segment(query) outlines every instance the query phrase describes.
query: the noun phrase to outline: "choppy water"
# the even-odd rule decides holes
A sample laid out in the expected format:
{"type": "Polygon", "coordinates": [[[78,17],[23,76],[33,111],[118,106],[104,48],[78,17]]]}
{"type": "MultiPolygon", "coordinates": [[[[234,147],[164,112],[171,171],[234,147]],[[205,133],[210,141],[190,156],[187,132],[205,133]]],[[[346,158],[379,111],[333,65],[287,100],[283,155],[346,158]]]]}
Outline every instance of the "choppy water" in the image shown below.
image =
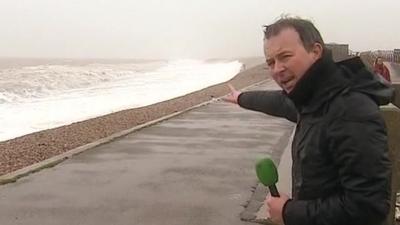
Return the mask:
{"type": "Polygon", "coordinates": [[[52,128],[126,109],[144,106],[163,101],[205,88],[209,86],[229,80],[241,70],[242,64],[237,61],[206,62],[193,60],[177,60],[173,61],[155,61],[128,63],[89,63],[83,64],[63,63],[56,63],[46,64],[42,62],[38,65],[20,66],[12,66],[0,69],[0,142],[5,140],[42,130],[52,128]]]}

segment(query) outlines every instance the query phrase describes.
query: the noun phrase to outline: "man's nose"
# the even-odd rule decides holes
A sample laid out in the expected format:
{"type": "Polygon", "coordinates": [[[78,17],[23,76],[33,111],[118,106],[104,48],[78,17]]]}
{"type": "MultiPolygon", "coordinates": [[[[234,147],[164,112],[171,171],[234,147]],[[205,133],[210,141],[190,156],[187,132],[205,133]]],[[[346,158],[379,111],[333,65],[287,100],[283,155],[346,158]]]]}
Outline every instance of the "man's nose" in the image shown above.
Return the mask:
{"type": "Polygon", "coordinates": [[[275,62],[272,72],[275,74],[278,74],[284,71],[285,68],[283,64],[279,62],[275,62]]]}

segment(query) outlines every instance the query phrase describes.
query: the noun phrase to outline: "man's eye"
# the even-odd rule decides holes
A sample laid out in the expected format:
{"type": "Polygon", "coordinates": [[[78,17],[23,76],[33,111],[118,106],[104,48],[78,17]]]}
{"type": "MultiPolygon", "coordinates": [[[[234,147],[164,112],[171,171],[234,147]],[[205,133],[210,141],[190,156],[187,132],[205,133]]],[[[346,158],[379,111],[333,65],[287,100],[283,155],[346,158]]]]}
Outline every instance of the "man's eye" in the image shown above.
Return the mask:
{"type": "Polygon", "coordinates": [[[266,63],[268,66],[272,66],[274,64],[275,60],[266,60],[266,63]]]}

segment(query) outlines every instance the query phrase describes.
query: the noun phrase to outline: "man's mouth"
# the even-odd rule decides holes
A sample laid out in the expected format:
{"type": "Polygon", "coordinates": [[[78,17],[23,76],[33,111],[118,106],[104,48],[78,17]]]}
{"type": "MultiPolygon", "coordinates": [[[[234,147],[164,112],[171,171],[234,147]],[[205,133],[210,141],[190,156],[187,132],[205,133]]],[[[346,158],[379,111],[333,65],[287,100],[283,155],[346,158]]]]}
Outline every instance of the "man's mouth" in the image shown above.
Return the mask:
{"type": "Polygon", "coordinates": [[[283,86],[286,91],[290,91],[291,90],[293,86],[294,78],[292,77],[281,81],[282,86],[283,86]]]}
{"type": "Polygon", "coordinates": [[[289,79],[282,80],[282,84],[286,86],[287,85],[292,82],[290,81],[293,81],[293,78],[287,78],[289,79]]]}

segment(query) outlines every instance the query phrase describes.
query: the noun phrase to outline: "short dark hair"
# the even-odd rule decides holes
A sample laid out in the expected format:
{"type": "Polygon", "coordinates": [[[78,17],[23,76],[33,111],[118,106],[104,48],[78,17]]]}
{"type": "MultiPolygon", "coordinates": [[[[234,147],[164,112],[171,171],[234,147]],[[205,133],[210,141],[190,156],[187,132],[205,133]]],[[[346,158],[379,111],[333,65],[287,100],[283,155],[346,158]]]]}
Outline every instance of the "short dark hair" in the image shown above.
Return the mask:
{"type": "Polygon", "coordinates": [[[304,47],[307,51],[310,51],[315,43],[319,43],[325,50],[325,45],[321,35],[318,30],[311,21],[299,18],[300,17],[282,17],[271,25],[264,25],[264,39],[268,40],[270,38],[279,34],[283,30],[288,28],[292,28],[298,33],[302,43],[304,47]]]}

